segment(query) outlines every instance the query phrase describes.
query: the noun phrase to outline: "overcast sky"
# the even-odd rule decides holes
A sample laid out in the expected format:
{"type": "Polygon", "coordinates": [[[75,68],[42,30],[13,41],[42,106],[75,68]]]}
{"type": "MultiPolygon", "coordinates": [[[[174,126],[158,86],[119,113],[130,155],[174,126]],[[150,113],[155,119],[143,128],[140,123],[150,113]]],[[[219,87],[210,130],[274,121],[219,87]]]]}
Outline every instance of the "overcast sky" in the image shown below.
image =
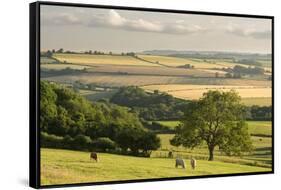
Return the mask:
{"type": "Polygon", "coordinates": [[[271,19],[244,18],[217,16],[167,13],[133,11],[89,8],[69,7],[41,5],[41,50],[54,49],[62,48],[66,50],[82,51],[87,50],[110,51],[118,53],[131,51],[138,52],[146,50],[187,50],[210,51],[223,51],[261,53],[271,53],[271,19]]]}

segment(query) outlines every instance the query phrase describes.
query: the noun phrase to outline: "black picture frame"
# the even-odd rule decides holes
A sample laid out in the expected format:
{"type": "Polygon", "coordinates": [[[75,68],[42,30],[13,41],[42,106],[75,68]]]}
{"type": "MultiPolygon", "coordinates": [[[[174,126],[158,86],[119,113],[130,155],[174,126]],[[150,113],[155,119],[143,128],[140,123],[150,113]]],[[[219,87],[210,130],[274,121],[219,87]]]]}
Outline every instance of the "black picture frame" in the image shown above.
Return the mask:
{"type": "Polygon", "coordinates": [[[85,186],[92,185],[115,184],[127,183],[161,181],[172,180],[195,179],[202,178],[225,177],[266,174],[273,174],[274,172],[274,121],[274,16],[240,14],[196,11],[180,10],[160,9],[152,8],[130,7],[120,6],[98,5],[74,3],[48,2],[46,1],[37,1],[39,2],[30,3],[29,23],[30,31],[29,35],[30,41],[30,79],[29,83],[30,87],[29,95],[29,124],[30,122],[29,134],[29,185],[34,188],[47,188],[62,187],[85,186]],[[129,180],[119,181],[101,182],[81,183],[57,185],[40,185],[40,130],[39,126],[40,108],[40,5],[52,5],[57,6],[97,8],[108,9],[143,11],[155,12],[174,13],[204,15],[228,16],[235,17],[270,19],[272,28],[271,27],[272,36],[271,40],[272,56],[272,151],[272,170],[267,172],[252,172],[246,173],[224,174],[183,177],[177,177],[153,179],[129,180]]]}

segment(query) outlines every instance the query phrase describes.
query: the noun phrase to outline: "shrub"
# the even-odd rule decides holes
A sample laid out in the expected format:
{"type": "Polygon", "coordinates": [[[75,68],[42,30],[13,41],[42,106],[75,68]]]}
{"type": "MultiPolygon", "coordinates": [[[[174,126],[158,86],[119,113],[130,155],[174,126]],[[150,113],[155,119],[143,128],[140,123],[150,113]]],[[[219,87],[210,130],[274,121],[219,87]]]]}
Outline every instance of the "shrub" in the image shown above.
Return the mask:
{"type": "Polygon", "coordinates": [[[88,148],[89,148],[92,141],[90,137],[83,135],[80,134],[76,136],[73,141],[73,148],[79,150],[88,150],[88,148]]]}
{"type": "Polygon", "coordinates": [[[72,138],[68,135],[67,135],[63,138],[62,143],[64,147],[64,148],[71,149],[73,144],[73,138],[72,138]]]}
{"type": "Polygon", "coordinates": [[[63,138],[55,135],[50,135],[47,133],[42,132],[41,135],[40,141],[41,145],[41,147],[52,148],[62,148],[63,146],[63,142],[62,144],[63,138]]]}
{"type": "Polygon", "coordinates": [[[95,148],[95,150],[104,151],[113,150],[117,148],[117,147],[116,143],[109,138],[105,137],[102,137],[98,138],[94,141],[93,141],[92,145],[93,143],[93,148],[95,148]]]}

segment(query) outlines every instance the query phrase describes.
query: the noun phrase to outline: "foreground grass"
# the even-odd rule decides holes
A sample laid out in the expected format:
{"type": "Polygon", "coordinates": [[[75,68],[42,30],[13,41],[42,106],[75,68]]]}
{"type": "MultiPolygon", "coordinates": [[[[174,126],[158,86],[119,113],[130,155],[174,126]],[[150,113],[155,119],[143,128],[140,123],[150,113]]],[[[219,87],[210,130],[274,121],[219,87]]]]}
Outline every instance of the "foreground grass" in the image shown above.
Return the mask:
{"type": "Polygon", "coordinates": [[[195,171],[191,170],[187,161],[187,169],[174,168],[174,159],[160,158],[143,158],[110,154],[102,153],[98,154],[100,161],[97,163],[89,159],[89,153],[87,152],[74,151],[54,149],[41,149],[41,185],[63,184],[68,183],[77,183],[124,180],[171,177],[204,175],[236,173],[270,171],[270,169],[266,168],[219,162],[215,161],[211,162],[203,160],[198,160],[198,166],[195,171]]]}

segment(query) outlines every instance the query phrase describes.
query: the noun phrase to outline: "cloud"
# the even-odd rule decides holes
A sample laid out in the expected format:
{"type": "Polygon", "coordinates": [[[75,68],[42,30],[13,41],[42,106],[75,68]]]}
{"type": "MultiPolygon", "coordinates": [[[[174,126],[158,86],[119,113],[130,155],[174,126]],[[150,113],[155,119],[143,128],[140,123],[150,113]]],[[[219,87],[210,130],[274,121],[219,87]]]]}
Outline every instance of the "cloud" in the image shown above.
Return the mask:
{"type": "Polygon", "coordinates": [[[229,26],[226,30],[226,32],[235,35],[245,37],[249,37],[257,39],[270,39],[271,37],[271,31],[269,30],[265,30],[249,29],[242,29],[237,27],[231,26],[229,26]]]}
{"type": "Polygon", "coordinates": [[[96,16],[92,19],[91,20],[88,24],[89,27],[108,27],[120,29],[125,30],[135,31],[146,32],[169,33],[170,34],[188,34],[197,32],[205,30],[203,28],[197,25],[184,25],[184,21],[182,20],[175,21],[174,23],[167,23],[156,21],[151,21],[140,18],[136,19],[132,19],[126,18],[120,15],[117,11],[113,10],[110,10],[107,14],[96,16]]]}
{"type": "Polygon", "coordinates": [[[72,13],[61,13],[54,15],[42,15],[42,23],[48,25],[54,25],[58,26],[59,25],[63,26],[68,25],[79,25],[89,27],[99,27],[114,28],[122,30],[136,31],[141,32],[151,32],[173,34],[190,34],[198,32],[205,31],[206,30],[197,25],[189,25],[185,24],[185,20],[176,20],[172,23],[164,22],[153,20],[153,21],[141,18],[127,18],[121,15],[115,10],[110,10],[102,14],[97,14],[85,17],[83,15],[79,14],[76,15],[72,13]],[[78,15],[81,17],[79,19],[78,15]]]}
{"type": "Polygon", "coordinates": [[[51,25],[72,25],[83,24],[83,22],[77,17],[71,14],[67,13],[60,13],[60,14],[53,16],[42,15],[42,20],[44,24],[51,25]]]}

